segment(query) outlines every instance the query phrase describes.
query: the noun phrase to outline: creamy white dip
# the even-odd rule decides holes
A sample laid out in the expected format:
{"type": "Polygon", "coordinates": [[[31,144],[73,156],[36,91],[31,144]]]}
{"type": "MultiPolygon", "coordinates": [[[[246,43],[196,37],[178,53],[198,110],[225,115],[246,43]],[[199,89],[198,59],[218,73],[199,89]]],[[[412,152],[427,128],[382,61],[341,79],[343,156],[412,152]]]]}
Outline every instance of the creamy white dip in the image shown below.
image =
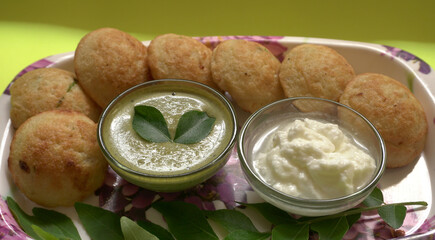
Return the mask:
{"type": "Polygon", "coordinates": [[[293,196],[312,199],[327,199],[339,197],[355,192],[366,184],[370,179],[376,167],[374,159],[362,147],[357,145],[353,139],[348,137],[336,124],[319,122],[315,120],[304,118],[285,125],[281,124],[267,135],[265,139],[254,155],[254,167],[266,182],[278,190],[293,196]]]}

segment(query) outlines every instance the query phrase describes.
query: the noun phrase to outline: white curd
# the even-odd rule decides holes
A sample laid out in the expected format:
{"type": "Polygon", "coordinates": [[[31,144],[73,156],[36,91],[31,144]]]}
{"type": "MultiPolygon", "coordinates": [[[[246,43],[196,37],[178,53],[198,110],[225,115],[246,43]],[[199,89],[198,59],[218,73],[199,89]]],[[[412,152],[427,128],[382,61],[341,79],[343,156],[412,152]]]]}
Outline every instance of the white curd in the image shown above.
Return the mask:
{"type": "Polygon", "coordinates": [[[256,146],[257,150],[254,154],[254,167],[266,182],[278,190],[293,196],[312,199],[327,199],[339,197],[355,192],[366,184],[370,179],[376,168],[374,159],[362,147],[357,145],[353,139],[348,137],[336,124],[322,122],[306,118],[293,121],[286,125],[280,124],[266,135],[260,146],[256,146]]]}

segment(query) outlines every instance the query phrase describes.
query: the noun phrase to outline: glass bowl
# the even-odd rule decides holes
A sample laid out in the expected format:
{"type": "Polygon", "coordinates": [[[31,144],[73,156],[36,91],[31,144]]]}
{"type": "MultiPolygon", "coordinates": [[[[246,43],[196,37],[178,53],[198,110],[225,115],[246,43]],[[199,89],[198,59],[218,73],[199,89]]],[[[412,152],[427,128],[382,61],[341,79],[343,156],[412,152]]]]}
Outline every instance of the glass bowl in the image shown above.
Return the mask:
{"type": "Polygon", "coordinates": [[[237,122],[232,104],[219,92],[203,84],[194,81],[174,79],[164,79],[149,81],[135,86],[122,93],[111,102],[103,112],[98,124],[98,142],[105,157],[113,170],[126,180],[141,187],[158,192],[172,192],[181,191],[192,187],[206,180],[215,174],[227,162],[235,143],[237,132],[237,122]],[[174,136],[178,121],[182,114],[191,110],[205,112],[216,119],[210,134],[198,143],[188,144],[182,144],[171,141],[162,143],[148,141],[140,137],[131,124],[135,112],[134,107],[139,105],[145,105],[157,108],[162,113],[172,137],[174,136]]]}
{"type": "MultiPolygon", "coordinates": [[[[240,130],[237,147],[242,169],[249,183],[256,192],[266,201],[285,211],[302,216],[320,216],[338,213],[354,207],[363,201],[373,190],[382,176],[385,169],[386,149],[382,138],[374,126],[363,116],[349,107],[331,100],[309,97],[297,97],[282,100],[272,103],[260,109],[249,117],[240,130]],[[303,195],[289,194],[277,189],[268,179],[267,182],[254,161],[258,161],[261,151],[265,151],[267,139],[277,131],[277,126],[282,126],[296,120],[308,118],[319,122],[336,124],[349,138],[354,145],[362,149],[375,160],[370,170],[365,183],[349,192],[339,196],[321,198],[303,195]]],[[[321,175],[312,175],[308,172],[307,178],[295,178],[290,181],[303,181],[307,179],[316,183],[320,180],[315,178],[321,175]]],[[[333,184],[342,184],[326,179],[325,187],[333,189],[333,184]]],[[[285,168],[276,167],[278,172],[285,168]]],[[[325,175],[330,174],[325,170],[325,175]]]]}

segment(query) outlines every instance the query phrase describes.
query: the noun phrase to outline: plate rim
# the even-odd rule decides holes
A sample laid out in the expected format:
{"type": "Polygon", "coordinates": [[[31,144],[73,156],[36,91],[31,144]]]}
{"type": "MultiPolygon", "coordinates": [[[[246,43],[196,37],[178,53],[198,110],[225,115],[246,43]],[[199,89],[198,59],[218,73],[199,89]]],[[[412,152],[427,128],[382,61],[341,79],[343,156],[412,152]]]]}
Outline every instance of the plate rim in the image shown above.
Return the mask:
{"type": "MultiPolygon", "coordinates": [[[[435,105],[435,74],[433,69],[423,60],[412,54],[401,49],[385,45],[355,41],[321,38],[287,36],[260,36],[254,35],[250,36],[237,35],[233,36],[219,36],[193,37],[202,41],[210,41],[208,43],[212,45],[228,39],[243,39],[263,43],[275,42],[278,43],[291,43],[298,44],[307,43],[329,45],[333,47],[338,46],[348,48],[354,48],[356,47],[371,51],[388,56],[393,60],[397,61],[416,77],[419,82],[428,94],[432,103],[431,105],[435,105]],[[418,64],[426,64],[429,69],[428,73],[420,72],[418,64]],[[409,54],[415,57],[410,60],[408,60],[395,53],[409,54]]],[[[46,67],[51,67],[57,63],[74,57],[74,51],[70,51],[49,56],[46,57],[34,62],[26,67],[14,77],[7,86],[0,97],[2,102],[5,94],[10,97],[9,89],[14,80],[26,72],[37,68],[46,67]]],[[[6,129],[0,129],[1,143],[3,147],[4,141],[6,129]]],[[[432,120],[427,116],[429,125],[435,125],[435,116],[432,120]]],[[[435,233],[435,229],[434,229],[417,236],[425,236],[428,234],[435,233]]],[[[149,44],[151,40],[141,41],[145,45],[149,44]]],[[[3,216],[2,210],[0,207],[0,222],[3,216]]],[[[5,127],[10,126],[10,122],[8,122],[5,127]]],[[[3,124],[0,120],[0,128],[3,124]]],[[[435,213],[434,216],[430,215],[428,217],[435,217],[435,213]]],[[[2,201],[4,196],[0,200],[2,201]]]]}

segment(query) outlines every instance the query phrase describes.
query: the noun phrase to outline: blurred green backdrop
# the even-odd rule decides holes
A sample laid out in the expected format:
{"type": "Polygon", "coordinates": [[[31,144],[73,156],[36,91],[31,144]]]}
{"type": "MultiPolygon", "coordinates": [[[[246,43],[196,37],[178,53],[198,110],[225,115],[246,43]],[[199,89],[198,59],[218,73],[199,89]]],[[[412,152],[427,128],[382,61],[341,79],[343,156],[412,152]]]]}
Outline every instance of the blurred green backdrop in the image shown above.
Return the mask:
{"type": "Polygon", "coordinates": [[[81,37],[88,32],[101,27],[114,27],[129,33],[141,40],[149,40],[158,35],[169,32],[193,36],[230,35],[275,35],[329,38],[378,43],[394,46],[413,53],[434,67],[435,63],[435,32],[433,28],[435,21],[435,0],[415,1],[316,1],[312,0],[298,1],[288,1],[230,0],[210,1],[188,0],[184,1],[166,0],[87,1],[81,0],[53,1],[3,0],[0,4],[0,89],[5,89],[7,85],[17,73],[29,64],[46,56],[74,50],[81,37]]]}

